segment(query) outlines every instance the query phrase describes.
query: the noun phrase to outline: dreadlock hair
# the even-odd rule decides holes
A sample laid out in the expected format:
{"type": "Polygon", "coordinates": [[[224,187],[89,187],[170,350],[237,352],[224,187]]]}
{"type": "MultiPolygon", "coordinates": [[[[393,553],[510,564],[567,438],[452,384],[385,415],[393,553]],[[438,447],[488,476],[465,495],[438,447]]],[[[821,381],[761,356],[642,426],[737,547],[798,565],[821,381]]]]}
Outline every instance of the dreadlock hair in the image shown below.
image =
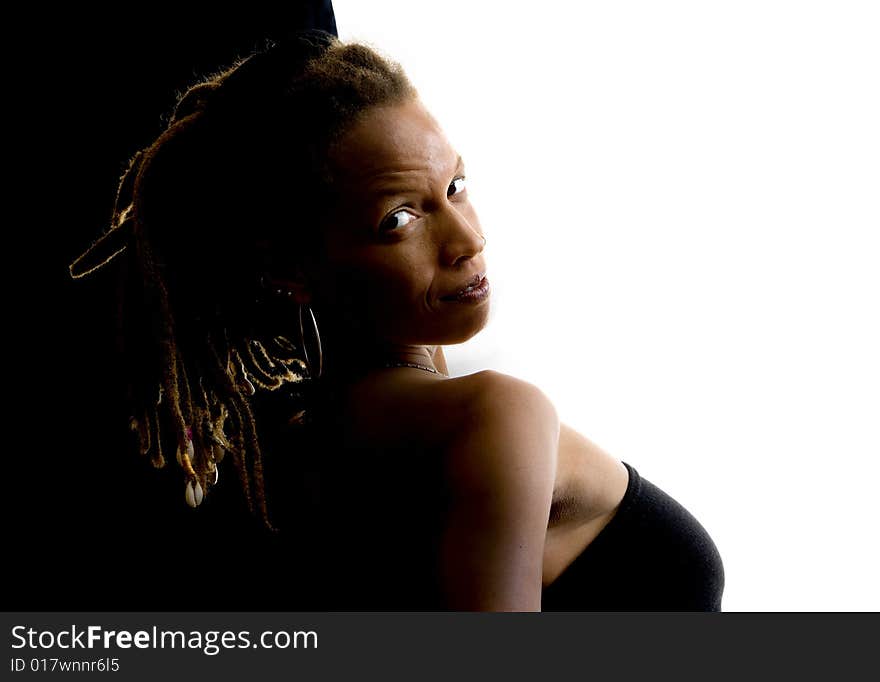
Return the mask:
{"type": "MultiPolygon", "coordinates": [[[[279,42],[270,41],[227,68],[198,81],[179,95],[164,131],[150,145],[133,156],[120,180],[109,229],[69,266],[73,278],[89,275],[120,256],[120,335],[131,407],[130,427],[138,435],[139,450],[161,469],[171,451],[185,478],[185,501],[195,507],[218,479],[218,467],[227,452],[231,456],[249,509],[271,531],[264,487],[263,464],[252,402],[255,392],[314,384],[315,377],[292,338],[291,313],[258,286],[268,249],[295,259],[320,249],[319,215],[334,196],[334,178],[327,161],[334,144],[370,107],[404,102],[418,93],[398,64],[364,43],[347,43],[324,31],[310,29],[279,42]]],[[[301,409],[293,420],[306,424],[308,411],[301,409]]],[[[295,392],[303,400],[309,391],[295,392]]]]}

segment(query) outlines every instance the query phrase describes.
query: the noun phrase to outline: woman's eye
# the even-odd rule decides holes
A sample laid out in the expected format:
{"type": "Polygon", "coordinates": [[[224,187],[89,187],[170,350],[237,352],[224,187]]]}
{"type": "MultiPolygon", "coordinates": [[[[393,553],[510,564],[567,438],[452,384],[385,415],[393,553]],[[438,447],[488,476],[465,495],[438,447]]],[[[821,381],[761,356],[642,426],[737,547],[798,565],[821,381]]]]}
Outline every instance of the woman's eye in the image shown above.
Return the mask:
{"type": "MultiPolygon", "coordinates": [[[[465,176],[461,176],[454,179],[452,183],[450,184],[450,188],[455,187],[458,189],[458,195],[466,189],[465,176]]],[[[447,196],[451,195],[448,191],[447,196]]]]}
{"type": "Polygon", "coordinates": [[[411,218],[414,218],[413,214],[403,209],[401,209],[390,214],[380,225],[380,230],[385,231],[394,230],[406,225],[409,221],[401,223],[398,220],[398,216],[403,214],[407,215],[411,218]]]}

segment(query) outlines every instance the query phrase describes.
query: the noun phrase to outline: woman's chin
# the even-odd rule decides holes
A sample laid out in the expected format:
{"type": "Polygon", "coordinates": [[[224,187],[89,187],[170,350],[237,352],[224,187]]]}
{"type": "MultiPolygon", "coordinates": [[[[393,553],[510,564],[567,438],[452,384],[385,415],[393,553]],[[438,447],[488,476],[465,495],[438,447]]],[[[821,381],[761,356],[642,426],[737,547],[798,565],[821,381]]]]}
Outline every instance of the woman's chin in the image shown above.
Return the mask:
{"type": "Polygon", "coordinates": [[[489,305],[488,301],[478,306],[457,307],[441,311],[436,309],[426,318],[415,320],[391,319],[386,318],[367,323],[355,333],[353,327],[346,327],[347,331],[344,335],[347,339],[360,338],[380,339],[385,342],[414,345],[452,345],[464,343],[475,336],[487,325],[489,318],[489,305]]]}
{"type": "Polygon", "coordinates": [[[485,328],[489,319],[489,305],[488,302],[478,308],[472,308],[466,320],[456,320],[455,324],[449,324],[441,335],[443,339],[436,342],[441,345],[453,345],[463,343],[472,338],[485,328]]]}

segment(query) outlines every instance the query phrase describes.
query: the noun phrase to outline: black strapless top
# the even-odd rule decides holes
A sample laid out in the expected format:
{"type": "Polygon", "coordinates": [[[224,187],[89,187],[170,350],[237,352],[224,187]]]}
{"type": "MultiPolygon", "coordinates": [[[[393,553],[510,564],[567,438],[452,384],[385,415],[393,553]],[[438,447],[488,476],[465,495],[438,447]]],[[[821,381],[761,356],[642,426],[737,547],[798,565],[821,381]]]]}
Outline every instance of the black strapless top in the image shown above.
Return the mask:
{"type": "Polygon", "coordinates": [[[680,504],[639,474],[634,467],[624,462],[629,474],[627,489],[616,513],[598,535],[552,584],[542,590],[542,611],[720,611],[724,582],[723,564],[716,546],[702,525],[680,504]]]}

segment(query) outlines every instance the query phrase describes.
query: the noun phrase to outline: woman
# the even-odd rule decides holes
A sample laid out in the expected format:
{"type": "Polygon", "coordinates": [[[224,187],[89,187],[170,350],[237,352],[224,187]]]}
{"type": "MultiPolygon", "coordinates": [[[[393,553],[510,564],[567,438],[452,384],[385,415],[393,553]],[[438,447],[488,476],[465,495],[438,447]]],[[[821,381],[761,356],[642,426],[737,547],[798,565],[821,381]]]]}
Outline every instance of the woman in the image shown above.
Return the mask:
{"type": "Polygon", "coordinates": [[[724,571],[712,541],[694,518],[636,472],[560,421],[554,406],[536,386],[492,370],[450,378],[441,347],[473,338],[487,323],[491,295],[483,230],[467,195],[464,162],[399,66],[363,44],[346,43],[315,29],[261,50],[193,86],[179,99],[166,132],[133,159],[120,184],[112,228],[70,267],[75,278],[118,260],[123,264],[122,330],[134,432],[155,467],[178,467],[183,499],[190,507],[208,507],[233,472],[241,484],[242,502],[285,542],[304,542],[316,609],[427,610],[719,610],[724,571]]]}

